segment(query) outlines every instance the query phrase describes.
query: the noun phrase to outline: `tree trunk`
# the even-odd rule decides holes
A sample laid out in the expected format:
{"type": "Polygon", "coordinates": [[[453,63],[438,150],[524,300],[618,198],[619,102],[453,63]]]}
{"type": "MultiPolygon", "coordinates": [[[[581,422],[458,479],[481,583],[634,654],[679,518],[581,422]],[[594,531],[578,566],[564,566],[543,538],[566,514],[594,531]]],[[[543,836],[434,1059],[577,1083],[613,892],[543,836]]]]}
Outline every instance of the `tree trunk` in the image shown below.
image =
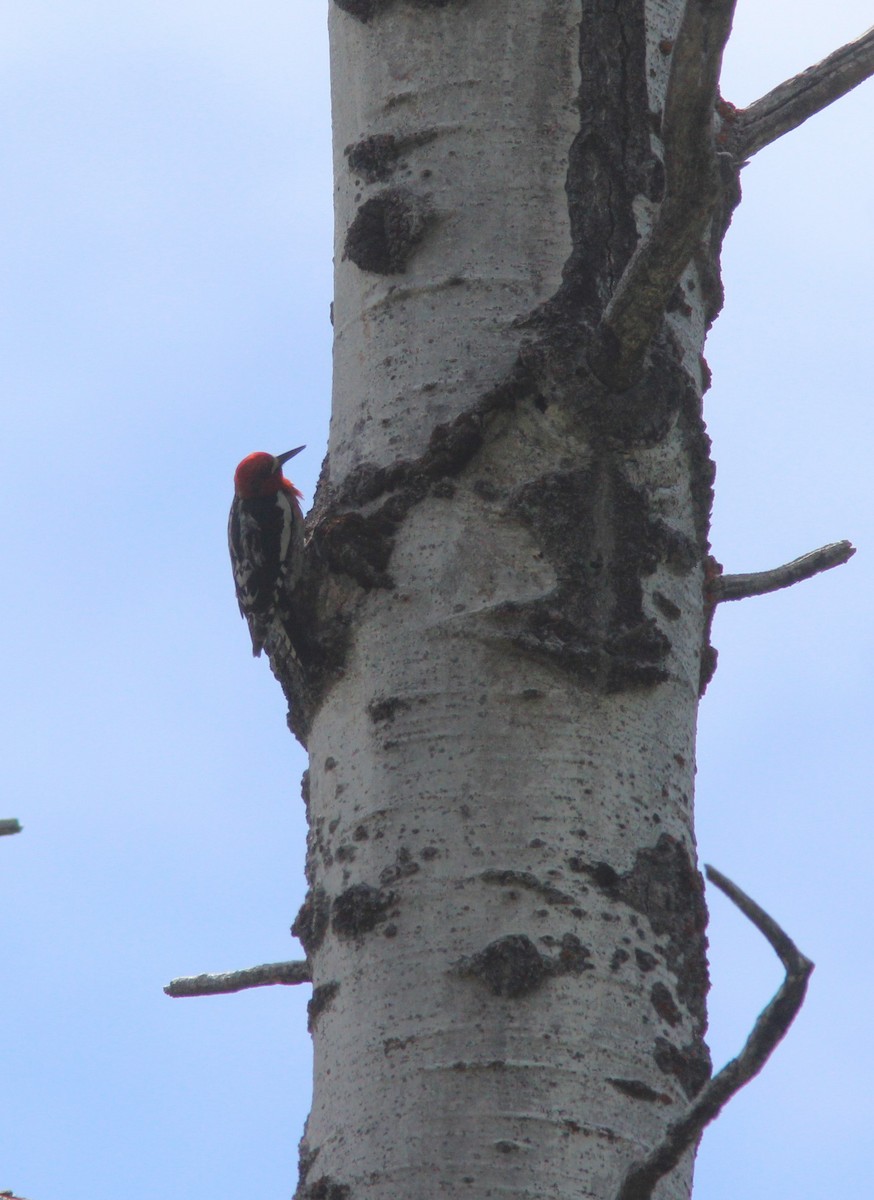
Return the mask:
{"type": "MultiPolygon", "coordinates": [[[[717,254],[737,193],[737,165],[724,146],[732,115],[717,108],[716,79],[732,5],[704,0],[542,0],[334,0],[331,16],[336,192],[335,385],[330,445],[311,521],[307,574],[296,595],[292,653],[274,643],[271,658],[291,700],[293,728],[310,749],[308,898],[295,924],[313,970],[314,1100],[301,1150],[300,1200],[454,1196],[614,1197],[628,1168],[654,1147],[707,1080],[705,910],[693,832],[696,704],[714,664],[708,641],[708,529],[713,471],[701,411],[704,336],[721,303],[717,254]]],[[[693,1164],[687,1153],[657,1186],[658,1197],[688,1197],[693,1164]]]]}

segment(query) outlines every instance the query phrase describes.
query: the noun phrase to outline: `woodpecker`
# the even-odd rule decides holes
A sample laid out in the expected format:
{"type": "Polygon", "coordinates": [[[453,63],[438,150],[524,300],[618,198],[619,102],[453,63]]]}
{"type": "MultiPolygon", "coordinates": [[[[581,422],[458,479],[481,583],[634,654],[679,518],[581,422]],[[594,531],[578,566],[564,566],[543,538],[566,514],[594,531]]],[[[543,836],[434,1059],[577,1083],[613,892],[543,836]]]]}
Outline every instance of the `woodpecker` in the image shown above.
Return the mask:
{"type": "Polygon", "coordinates": [[[282,473],[282,465],[306,447],[302,446],[278,456],[258,451],[249,455],[237,465],[234,479],[235,493],[230,512],[228,531],[230,553],[237,597],[241,614],[248,622],[255,657],[260,656],[281,594],[299,578],[303,559],[304,521],[299,502],[302,494],[282,473]]]}

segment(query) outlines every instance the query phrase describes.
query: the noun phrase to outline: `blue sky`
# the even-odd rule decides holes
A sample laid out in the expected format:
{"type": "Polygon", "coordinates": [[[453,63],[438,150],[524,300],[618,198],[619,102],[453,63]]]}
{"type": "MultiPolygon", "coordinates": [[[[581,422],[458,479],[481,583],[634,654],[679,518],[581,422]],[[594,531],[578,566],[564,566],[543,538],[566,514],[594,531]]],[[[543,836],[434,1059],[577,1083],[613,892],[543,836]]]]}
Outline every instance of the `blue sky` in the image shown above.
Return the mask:
{"type": "MultiPolygon", "coordinates": [[[[5,681],[2,817],[19,817],[26,832],[2,841],[3,1062],[0,1095],[0,1186],[38,1200],[151,1200],[156,1195],[288,1197],[310,1088],[305,989],[277,988],[203,1000],[169,1001],[160,989],[172,976],[293,957],[288,928],[303,894],[302,753],[285,729],[282,697],[265,664],[251,660],[226,561],[225,524],[233,465],[249,450],[307,444],[294,475],[310,500],[326,437],[330,383],[331,199],[326,35],[323,2],[159,0],[3,0],[0,373],[7,617],[0,632],[5,681]]],[[[772,1063],[704,1136],[696,1200],[867,1196],[871,1121],[870,914],[872,579],[870,346],[874,307],[870,153],[874,84],[867,85],[757,157],[744,174],[745,201],[727,238],[725,308],[707,347],[715,381],[706,406],[719,471],[713,545],[728,570],[762,569],[844,536],[861,548],[848,566],[779,595],[724,606],[715,620],[721,667],[702,707],[697,806],[700,851],[768,907],[817,963],[807,1007],[772,1063]]],[[[862,0],[832,4],[741,3],[723,91],[741,105],[864,30],[871,14],[862,0]]],[[[719,895],[712,899],[712,1046],[719,1062],[735,1052],[780,978],[775,959],[719,895]]]]}

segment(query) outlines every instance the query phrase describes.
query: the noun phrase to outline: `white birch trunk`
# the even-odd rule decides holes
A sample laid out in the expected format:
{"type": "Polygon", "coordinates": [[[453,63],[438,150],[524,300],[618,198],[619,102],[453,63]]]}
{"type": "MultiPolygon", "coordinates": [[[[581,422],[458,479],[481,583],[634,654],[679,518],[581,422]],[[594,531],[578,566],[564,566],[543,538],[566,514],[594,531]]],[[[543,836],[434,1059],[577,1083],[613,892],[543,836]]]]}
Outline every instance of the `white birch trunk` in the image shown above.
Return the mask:
{"type": "MultiPolygon", "coordinates": [[[[330,449],[317,511],[372,517],[391,555],[366,588],[351,584],[336,607],[349,622],[342,658],[315,700],[308,725],[311,894],[297,924],[314,969],[315,1097],[303,1144],[299,1196],[311,1200],[432,1200],[437,1196],[613,1197],[628,1164],[652,1147],[706,1077],[704,910],[692,825],[695,726],[706,618],[702,592],[710,479],[698,404],[707,294],[692,266],[643,385],[614,398],[580,366],[590,319],[634,249],[611,232],[630,219],[646,230],[655,201],[640,181],[613,199],[581,104],[640,66],[645,10],[647,96],[634,114],[641,179],[658,168],[659,138],[638,133],[664,99],[666,51],[680,16],[680,0],[623,6],[555,0],[472,0],[442,5],[385,0],[370,12],[331,10],[336,192],[335,384],[330,449]]],[[[656,1193],[677,1200],[690,1194],[691,1162],[683,1161],[656,1193]]]]}

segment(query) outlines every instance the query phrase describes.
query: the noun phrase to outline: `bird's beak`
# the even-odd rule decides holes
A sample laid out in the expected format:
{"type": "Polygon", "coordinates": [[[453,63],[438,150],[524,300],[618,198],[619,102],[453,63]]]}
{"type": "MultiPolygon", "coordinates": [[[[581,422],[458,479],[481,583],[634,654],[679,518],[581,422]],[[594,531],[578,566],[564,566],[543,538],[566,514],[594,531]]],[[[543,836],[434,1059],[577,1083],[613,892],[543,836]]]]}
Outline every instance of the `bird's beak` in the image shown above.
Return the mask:
{"type": "Polygon", "coordinates": [[[300,446],[296,448],[276,457],[276,463],[281,466],[293,457],[306,448],[305,446],[300,446]]]}

